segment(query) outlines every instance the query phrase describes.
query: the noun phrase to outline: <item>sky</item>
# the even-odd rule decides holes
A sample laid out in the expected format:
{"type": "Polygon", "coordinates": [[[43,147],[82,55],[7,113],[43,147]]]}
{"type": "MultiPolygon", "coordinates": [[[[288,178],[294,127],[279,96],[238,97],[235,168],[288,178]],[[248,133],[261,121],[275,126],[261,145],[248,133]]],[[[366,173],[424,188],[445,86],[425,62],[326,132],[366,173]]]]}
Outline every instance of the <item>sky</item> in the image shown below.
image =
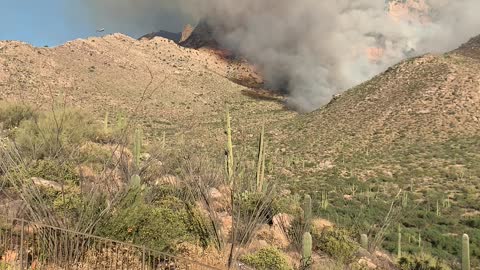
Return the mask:
{"type": "MultiPolygon", "coordinates": [[[[150,12],[146,12],[142,19],[125,16],[126,12],[122,10],[112,10],[108,8],[102,9],[97,6],[95,10],[89,2],[98,0],[0,0],[0,40],[16,40],[26,42],[38,47],[49,46],[56,46],[75,39],[108,34],[118,32],[134,37],[138,37],[150,32],[161,30],[180,31],[185,22],[183,18],[177,19],[168,17],[167,10],[157,10],[150,12]],[[122,16],[122,20],[112,20],[112,16],[122,16]],[[95,30],[105,28],[105,32],[99,34],[95,30]]],[[[129,8],[120,4],[120,8],[129,8]]],[[[121,4],[123,0],[116,0],[121,4]]]]}

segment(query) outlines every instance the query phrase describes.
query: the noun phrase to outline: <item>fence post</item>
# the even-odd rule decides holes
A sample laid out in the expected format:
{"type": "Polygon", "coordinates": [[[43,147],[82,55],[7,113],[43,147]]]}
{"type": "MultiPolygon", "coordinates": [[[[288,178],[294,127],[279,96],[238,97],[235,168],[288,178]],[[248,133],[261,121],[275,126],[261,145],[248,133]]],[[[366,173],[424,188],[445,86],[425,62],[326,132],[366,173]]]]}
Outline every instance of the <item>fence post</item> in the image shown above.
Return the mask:
{"type": "Polygon", "coordinates": [[[20,259],[20,269],[24,270],[23,254],[24,256],[23,251],[24,236],[25,228],[25,220],[22,219],[21,222],[21,227],[20,244],[20,249],[19,253],[20,259]]]}
{"type": "Polygon", "coordinates": [[[145,270],[145,264],[146,266],[145,262],[146,252],[145,246],[142,246],[142,268],[140,269],[145,270]]]}

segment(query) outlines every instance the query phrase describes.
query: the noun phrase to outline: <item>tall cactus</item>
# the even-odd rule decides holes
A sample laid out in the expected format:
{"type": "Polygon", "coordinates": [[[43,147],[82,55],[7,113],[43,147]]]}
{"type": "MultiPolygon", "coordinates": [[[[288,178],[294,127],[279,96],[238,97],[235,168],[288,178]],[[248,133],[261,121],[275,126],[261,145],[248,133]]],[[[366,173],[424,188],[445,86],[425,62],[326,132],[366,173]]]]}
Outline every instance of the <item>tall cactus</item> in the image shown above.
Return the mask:
{"type": "Polygon", "coordinates": [[[327,209],[329,205],[328,198],[328,192],[326,191],[322,191],[321,196],[321,207],[324,211],[325,210],[327,209]]]}
{"type": "Polygon", "coordinates": [[[302,264],[303,268],[307,268],[311,265],[312,261],[312,237],[310,233],[309,232],[305,232],[303,235],[302,244],[302,264]]]}
{"type": "Polygon", "coordinates": [[[400,226],[398,226],[398,230],[397,247],[397,258],[401,258],[402,256],[402,235],[400,226]]]}
{"type": "Polygon", "coordinates": [[[310,231],[312,216],[312,200],[310,196],[311,195],[306,194],[304,198],[303,212],[304,212],[305,231],[308,232],[310,231]]]}
{"type": "Polygon", "coordinates": [[[265,129],[263,124],[262,127],[259,140],[258,155],[257,163],[256,184],[256,191],[261,193],[264,185],[265,159],[265,148],[264,137],[265,129]]]}
{"type": "Polygon", "coordinates": [[[365,234],[361,234],[360,239],[360,241],[361,247],[367,250],[368,250],[368,236],[365,234]]]}
{"type": "Polygon", "coordinates": [[[133,150],[134,160],[137,170],[140,166],[140,161],[142,142],[142,132],[140,129],[136,129],[135,131],[134,142],[134,148],[133,150]]]}
{"type": "Polygon", "coordinates": [[[227,106],[226,113],[226,133],[227,137],[226,156],[226,163],[227,177],[229,184],[232,184],[233,178],[233,164],[234,160],[233,155],[232,132],[231,127],[231,120],[229,110],[227,106]]]}
{"type": "Polygon", "coordinates": [[[469,237],[467,234],[463,234],[462,239],[462,270],[470,270],[470,254],[469,241],[469,237]]]}

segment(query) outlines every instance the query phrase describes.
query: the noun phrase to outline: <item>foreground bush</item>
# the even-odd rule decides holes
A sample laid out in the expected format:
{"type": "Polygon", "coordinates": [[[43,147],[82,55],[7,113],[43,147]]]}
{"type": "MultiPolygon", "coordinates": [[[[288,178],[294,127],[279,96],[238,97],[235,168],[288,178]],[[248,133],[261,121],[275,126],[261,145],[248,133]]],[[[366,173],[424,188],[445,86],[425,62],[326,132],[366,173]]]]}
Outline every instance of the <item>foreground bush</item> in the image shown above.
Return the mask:
{"type": "Polygon", "coordinates": [[[291,269],[288,264],[284,254],[283,255],[281,251],[274,247],[268,247],[264,248],[253,254],[246,255],[241,258],[241,261],[248,265],[253,267],[258,270],[286,270],[291,269]]]}
{"type": "Polygon", "coordinates": [[[174,252],[178,244],[185,242],[189,242],[196,243],[201,242],[205,245],[208,241],[208,234],[202,216],[196,210],[188,208],[184,202],[173,196],[166,196],[155,201],[145,202],[142,192],[139,188],[130,191],[123,202],[115,211],[111,216],[108,216],[98,230],[100,234],[122,241],[131,242],[135,244],[144,245],[150,248],[163,251],[174,252]]]}
{"type": "Polygon", "coordinates": [[[399,259],[398,266],[403,270],[450,270],[451,268],[447,265],[436,258],[430,255],[423,253],[419,253],[421,254],[416,254],[405,256],[399,259]]]}
{"type": "Polygon", "coordinates": [[[25,120],[29,120],[33,119],[37,117],[32,108],[25,105],[15,104],[6,104],[0,103],[0,121],[4,129],[11,129],[19,126],[21,122],[25,120]]]}
{"type": "Polygon", "coordinates": [[[34,159],[55,158],[76,153],[81,145],[87,141],[95,138],[96,127],[92,119],[88,115],[71,110],[45,113],[38,116],[38,119],[31,119],[22,121],[14,132],[13,137],[22,155],[34,159]]]}
{"type": "Polygon", "coordinates": [[[320,232],[316,231],[313,232],[313,246],[314,250],[319,250],[325,253],[334,258],[340,262],[345,263],[349,263],[353,258],[355,253],[358,249],[358,245],[352,239],[348,231],[338,228],[329,228],[321,231],[320,232]]]}

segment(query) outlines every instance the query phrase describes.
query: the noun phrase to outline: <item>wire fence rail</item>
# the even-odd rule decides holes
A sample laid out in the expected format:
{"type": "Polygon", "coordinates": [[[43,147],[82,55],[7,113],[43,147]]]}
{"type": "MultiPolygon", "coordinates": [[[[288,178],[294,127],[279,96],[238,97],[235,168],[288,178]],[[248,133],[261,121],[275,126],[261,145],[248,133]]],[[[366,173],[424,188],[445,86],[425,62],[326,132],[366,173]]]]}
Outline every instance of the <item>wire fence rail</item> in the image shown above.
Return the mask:
{"type": "Polygon", "coordinates": [[[0,215],[0,269],[27,269],[36,270],[43,269],[47,270],[76,269],[80,270],[97,269],[111,270],[115,269],[164,270],[220,270],[198,262],[157,251],[141,246],[82,233],[57,227],[0,215]]]}

